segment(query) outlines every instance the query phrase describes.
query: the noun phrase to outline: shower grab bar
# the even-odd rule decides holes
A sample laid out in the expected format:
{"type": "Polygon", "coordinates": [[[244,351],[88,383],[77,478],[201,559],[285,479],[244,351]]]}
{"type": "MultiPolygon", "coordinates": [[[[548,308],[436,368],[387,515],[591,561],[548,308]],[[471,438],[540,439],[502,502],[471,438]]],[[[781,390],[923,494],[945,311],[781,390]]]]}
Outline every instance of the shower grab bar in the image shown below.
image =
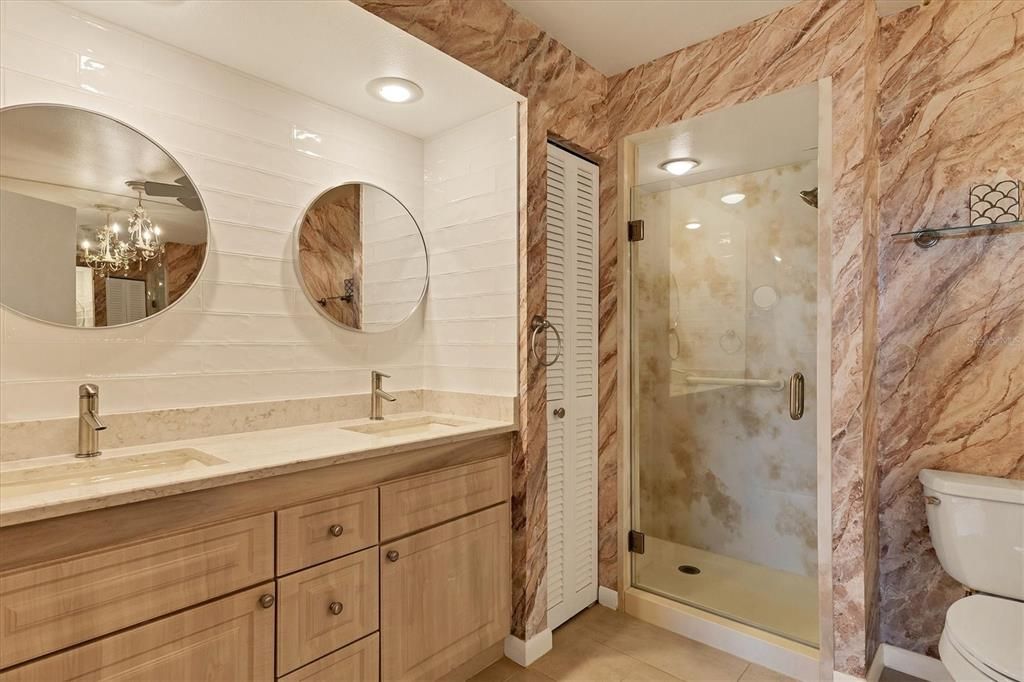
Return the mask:
{"type": "Polygon", "coordinates": [[[689,374],[681,370],[672,370],[684,375],[686,383],[690,384],[709,385],[764,387],[776,391],[781,391],[785,386],[785,382],[781,380],[737,378],[729,377],[700,376],[689,374]]]}

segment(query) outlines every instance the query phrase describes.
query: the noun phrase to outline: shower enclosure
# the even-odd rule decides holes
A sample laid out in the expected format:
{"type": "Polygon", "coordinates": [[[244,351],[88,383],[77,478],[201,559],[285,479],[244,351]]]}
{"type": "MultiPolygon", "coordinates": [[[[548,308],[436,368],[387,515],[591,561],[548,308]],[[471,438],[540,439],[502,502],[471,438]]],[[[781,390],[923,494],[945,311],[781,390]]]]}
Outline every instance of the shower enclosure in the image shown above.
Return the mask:
{"type": "Polygon", "coordinates": [[[816,467],[817,247],[817,91],[808,86],[634,136],[636,182],[631,195],[631,219],[643,222],[643,239],[630,243],[631,295],[631,549],[633,586],[813,647],[818,645],[816,467]],[[665,172],[666,161],[683,157],[700,164],[682,176],[665,172]]]}

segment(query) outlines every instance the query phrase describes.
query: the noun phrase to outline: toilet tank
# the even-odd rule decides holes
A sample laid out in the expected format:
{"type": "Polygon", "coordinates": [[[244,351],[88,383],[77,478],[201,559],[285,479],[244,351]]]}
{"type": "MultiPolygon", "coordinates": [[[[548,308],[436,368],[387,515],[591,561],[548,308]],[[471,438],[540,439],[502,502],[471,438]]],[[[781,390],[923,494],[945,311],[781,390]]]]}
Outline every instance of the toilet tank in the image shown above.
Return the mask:
{"type": "Polygon", "coordinates": [[[930,535],[941,565],[949,575],[973,590],[1020,600],[1024,598],[1024,481],[922,469],[919,475],[924,490],[930,535]]]}

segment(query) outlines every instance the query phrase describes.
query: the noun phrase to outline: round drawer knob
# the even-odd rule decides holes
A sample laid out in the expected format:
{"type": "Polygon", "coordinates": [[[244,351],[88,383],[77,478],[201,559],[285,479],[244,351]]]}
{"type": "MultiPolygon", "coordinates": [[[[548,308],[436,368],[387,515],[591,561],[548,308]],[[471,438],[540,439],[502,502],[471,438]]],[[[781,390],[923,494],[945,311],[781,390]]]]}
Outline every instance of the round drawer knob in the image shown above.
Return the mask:
{"type": "Polygon", "coordinates": [[[264,608],[271,608],[275,603],[275,599],[274,595],[270,594],[263,594],[259,599],[259,604],[264,608]]]}
{"type": "Polygon", "coordinates": [[[394,550],[390,550],[386,553],[386,557],[388,561],[395,562],[399,559],[399,555],[398,551],[394,550]]]}
{"type": "Polygon", "coordinates": [[[564,418],[566,413],[565,408],[560,406],[553,411],[553,415],[558,418],[564,418]]]}
{"type": "Polygon", "coordinates": [[[339,537],[343,534],[344,530],[343,526],[338,524],[334,524],[329,527],[329,534],[335,537],[339,537]]]}
{"type": "Polygon", "coordinates": [[[344,607],[342,603],[335,601],[329,604],[329,611],[334,615],[338,615],[342,613],[344,607]]]}

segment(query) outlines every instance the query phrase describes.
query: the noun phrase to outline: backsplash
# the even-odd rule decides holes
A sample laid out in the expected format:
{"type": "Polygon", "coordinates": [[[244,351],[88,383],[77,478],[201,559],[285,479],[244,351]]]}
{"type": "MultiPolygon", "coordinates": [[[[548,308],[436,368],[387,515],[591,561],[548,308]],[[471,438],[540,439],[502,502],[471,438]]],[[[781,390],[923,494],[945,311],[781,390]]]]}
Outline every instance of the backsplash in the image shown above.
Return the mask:
{"type": "Polygon", "coordinates": [[[53,2],[2,4],[2,64],[0,105],[34,102],[63,103],[105,113],[140,129],[168,149],[198,184],[211,222],[211,251],[198,285],[172,310],[138,325],[115,329],[68,330],[47,326],[0,309],[0,422],[67,417],[77,413],[76,386],[85,380],[101,384],[104,413],[130,412],[365,393],[369,367],[390,373],[389,390],[438,389],[436,367],[459,367],[443,388],[514,396],[516,382],[515,345],[515,184],[501,174],[516,167],[516,144],[494,145],[493,140],[516,135],[515,108],[463,125],[466,140],[456,131],[425,142],[139,35],[90,19],[53,2]],[[452,176],[433,208],[439,235],[428,239],[433,275],[430,306],[393,331],[366,336],[339,329],[319,316],[302,294],[293,268],[293,230],[304,206],[325,188],[354,179],[382,186],[406,204],[426,232],[433,222],[424,200],[425,149],[433,149],[440,163],[449,148],[467,165],[452,176]],[[445,242],[442,229],[461,223],[476,234],[486,218],[494,228],[472,246],[445,242]],[[459,277],[493,284],[495,296],[472,295],[459,277]],[[495,186],[480,185],[483,158],[491,164],[495,186]],[[508,126],[500,134],[488,126],[508,126]]]}

